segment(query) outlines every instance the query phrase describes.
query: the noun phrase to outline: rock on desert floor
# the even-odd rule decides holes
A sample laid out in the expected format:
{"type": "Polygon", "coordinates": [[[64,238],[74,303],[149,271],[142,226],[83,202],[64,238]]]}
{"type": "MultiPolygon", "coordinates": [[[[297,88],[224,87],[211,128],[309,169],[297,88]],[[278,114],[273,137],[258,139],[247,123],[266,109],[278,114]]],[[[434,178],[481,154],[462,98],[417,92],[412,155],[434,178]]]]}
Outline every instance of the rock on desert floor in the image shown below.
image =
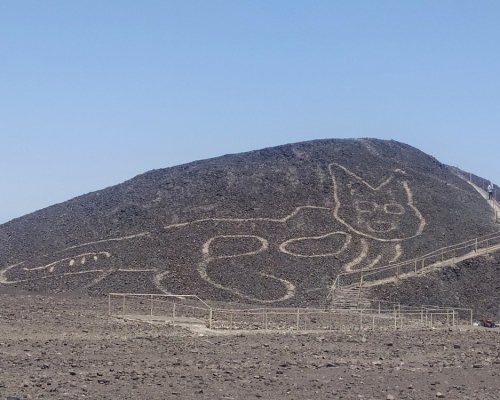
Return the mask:
{"type": "Polygon", "coordinates": [[[0,300],[0,399],[254,399],[431,399],[500,399],[500,329],[459,329],[375,332],[368,331],[270,334],[252,332],[226,333],[195,333],[183,328],[167,325],[125,321],[107,316],[107,298],[54,297],[18,294],[2,294],[0,300]]]}

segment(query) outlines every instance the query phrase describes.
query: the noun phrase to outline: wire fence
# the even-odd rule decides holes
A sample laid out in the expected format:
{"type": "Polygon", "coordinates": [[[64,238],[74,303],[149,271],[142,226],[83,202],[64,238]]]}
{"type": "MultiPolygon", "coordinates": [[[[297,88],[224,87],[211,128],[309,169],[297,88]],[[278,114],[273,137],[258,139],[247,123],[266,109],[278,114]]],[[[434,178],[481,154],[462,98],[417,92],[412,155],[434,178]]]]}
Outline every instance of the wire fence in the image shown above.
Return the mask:
{"type": "Polygon", "coordinates": [[[299,331],[343,330],[341,331],[435,328],[468,324],[472,324],[472,309],[444,308],[432,306],[410,307],[395,303],[364,299],[363,305],[356,309],[334,308],[327,309],[301,308],[249,308],[252,306],[243,306],[227,309],[213,307],[208,303],[192,295],[177,296],[173,295],[110,293],[108,315],[134,319],[157,321],[177,325],[199,324],[209,329],[220,330],[299,331]]]}

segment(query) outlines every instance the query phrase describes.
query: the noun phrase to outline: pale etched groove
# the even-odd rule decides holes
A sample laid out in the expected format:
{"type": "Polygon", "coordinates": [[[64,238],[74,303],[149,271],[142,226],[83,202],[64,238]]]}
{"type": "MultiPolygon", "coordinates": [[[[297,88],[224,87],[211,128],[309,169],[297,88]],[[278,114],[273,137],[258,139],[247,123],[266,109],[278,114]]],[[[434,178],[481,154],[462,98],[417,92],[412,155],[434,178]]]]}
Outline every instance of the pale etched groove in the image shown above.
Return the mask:
{"type": "Polygon", "coordinates": [[[315,237],[306,237],[296,238],[290,239],[284,242],[279,246],[279,250],[283,253],[298,257],[310,258],[319,257],[326,257],[335,255],[339,254],[344,251],[351,241],[352,237],[351,235],[345,232],[338,231],[315,237]],[[346,236],[346,240],[342,246],[338,251],[334,252],[317,254],[313,255],[309,255],[296,253],[286,250],[286,246],[291,243],[300,241],[311,240],[318,240],[323,239],[330,236],[336,235],[337,234],[341,234],[346,236]]]}

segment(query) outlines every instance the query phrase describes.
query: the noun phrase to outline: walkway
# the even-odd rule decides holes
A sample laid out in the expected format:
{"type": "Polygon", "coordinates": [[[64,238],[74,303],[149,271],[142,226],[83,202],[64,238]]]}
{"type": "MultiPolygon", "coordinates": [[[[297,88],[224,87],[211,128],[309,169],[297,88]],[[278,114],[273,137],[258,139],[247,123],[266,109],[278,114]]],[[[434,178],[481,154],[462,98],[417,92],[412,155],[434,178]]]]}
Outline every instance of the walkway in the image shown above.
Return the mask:
{"type": "MultiPolygon", "coordinates": [[[[352,299],[354,293],[357,293],[357,298],[362,299],[362,289],[398,282],[401,280],[424,275],[472,258],[482,256],[500,249],[500,231],[492,234],[450,246],[445,247],[418,258],[399,263],[367,270],[361,270],[339,274],[332,286],[327,298],[327,303],[332,304],[336,299],[347,298],[352,299]]],[[[500,204],[495,200],[488,200],[488,193],[465,178],[459,175],[478,191],[481,195],[495,211],[495,218],[498,222],[497,216],[500,212],[500,204]]]]}

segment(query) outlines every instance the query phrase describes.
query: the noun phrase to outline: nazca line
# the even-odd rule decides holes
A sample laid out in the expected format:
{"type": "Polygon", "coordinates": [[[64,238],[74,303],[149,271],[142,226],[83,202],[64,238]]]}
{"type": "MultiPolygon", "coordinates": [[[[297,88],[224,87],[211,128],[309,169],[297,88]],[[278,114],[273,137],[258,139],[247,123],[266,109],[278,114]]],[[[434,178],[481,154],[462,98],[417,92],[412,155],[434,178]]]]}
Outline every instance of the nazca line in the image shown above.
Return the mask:
{"type": "Polygon", "coordinates": [[[426,222],[419,210],[414,206],[412,193],[406,181],[403,181],[402,184],[407,194],[408,200],[407,204],[415,213],[420,221],[419,226],[415,235],[406,238],[386,239],[378,238],[359,231],[357,230],[342,219],[338,214],[341,205],[338,194],[338,187],[339,187],[332,169],[334,165],[344,170],[348,174],[357,180],[360,181],[374,191],[378,191],[392,181],[393,175],[376,187],[372,186],[367,182],[341,165],[334,163],[332,163],[328,166],[334,186],[334,195],[335,203],[334,214],[335,218],[349,229],[363,236],[371,238],[378,241],[387,242],[398,242],[416,237],[417,236],[421,235],[426,224],[426,222]]]}
{"type": "Polygon", "coordinates": [[[203,261],[199,263],[197,269],[199,274],[202,279],[216,287],[230,292],[246,299],[263,303],[269,303],[287,300],[295,295],[295,286],[290,281],[267,274],[259,272],[255,274],[265,277],[273,279],[285,285],[287,291],[285,295],[278,299],[268,300],[264,300],[252,297],[245,294],[234,288],[226,287],[212,280],[208,275],[207,270],[207,266],[215,259],[232,258],[249,255],[254,255],[265,251],[268,247],[268,241],[258,236],[252,235],[219,235],[214,237],[213,237],[204,243],[202,249],[203,257],[203,261]],[[211,243],[218,238],[255,238],[261,243],[261,247],[254,251],[228,256],[209,257],[211,243]]]}
{"type": "Polygon", "coordinates": [[[317,206],[300,206],[296,207],[292,213],[282,218],[276,218],[278,219],[261,217],[255,218],[206,218],[187,222],[168,225],[164,226],[164,229],[168,229],[186,226],[210,221],[217,222],[242,222],[263,221],[283,223],[298,214],[300,210],[309,208],[312,209],[316,209],[331,210],[332,208],[317,206]]]}
{"type": "MultiPolygon", "coordinates": [[[[332,255],[341,252],[350,242],[351,236],[343,232],[334,232],[322,236],[314,237],[295,238],[287,240],[280,245],[280,251],[296,257],[319,257],[332,255]],[[342,233],[349,236],[348,240],[338,252],[321,255],[303,255],[291,252],[286,250],[286,245],[294,241],[309,239],[320,239],[336,233],[342,233]]],[[[333,165],[340,167],[347,173],[363,183],[373,190],[378,190],[392,181],[393,175],[376,187],[371,185],[344,167],[332,162],[328,167],[334,186],[335,209],[333,209],[335,218],[349,229],[363,236],[385,242],[400,241],[405,239],[381,239],[366,234],[355,229],[340,218],[338,212],[341,205],[337,193],[338,185],[332,170],[333,165]]],[[[313,206],[299,206],[290,214],[282,218],[208,218],[164,226],[164,229],[176,228],[209,221],[218,222],[238,222],[265,221],[283,223],[296,215],[303,209],[312,209],[333,210],[329,207],[313,206]]],[[[105,239],[72,246],[56,252],[57,253],[89,245],[133,239],[144,236],[150,236],[150,232],[142,232],[142,233],[109,239],[105,239]]],[[[413,196],[405,180],[403,184],[408,197],[408,203],[420,220],[420,225],[414,237],[421,234],[426,224],[425,220],[413,203],[413,196]]],[[[354,260],[344,266],[346,271],[351,271],[354,266],[358,264],[367,256],[368,244],[362,238],[362,253],[354,260]]],[[[295,290],[294,285],[287,281],[264,274],[260,274],[280,281],[287,286],[288,292],[283,299],[292,297],[295,290]]],[[[209,279],[206,273],[206,266],[211,259],[207,258],[201,265],[206,265],[199,270],[201,276],[213,285],[227,289],[209,279]]],[[[24,263],[23,262],[7,267],[0,272],[0,283],[15,283],[8,282],[5,273],[11,269],[24,263]]],[[[255,236],[263,244],[261,248],[255,252],[244,253],[240,255],[251,255],[263,251],[269,247],[265,239],[255,236]]],[[[63,259],[44,266],[24,270],[37,270],[47,268],[52,273],[54,264],[68,259],[63,259]]],[[[205,243],[202,252],[206,257],[211,242],[216,238],[214,237],[205,243]]],[[[102,270],[93,270],[67,273],[61,275],[83,274],[93,272],[102,272],[102,270]]],[[[402,254],[399,243],[396,247],[396,255],[390,262],[397,260],[402,254]]],[[[160,279],[169,272],[161,272],[154,280],[157,285],[160,279]]],[[[380,259],[380,255],[368,267],[373,267],[380,259]]],[[[234,289],[230,289],[244,297],[249,297],[234,289]]],[[[155,269],[135,270],[136,271],[155,271],[155,269]]],[[[51,273],[51,277],[58,276],[51,273]]],[[[237,255],[225,257],[236,257],[237,255]]]]}

